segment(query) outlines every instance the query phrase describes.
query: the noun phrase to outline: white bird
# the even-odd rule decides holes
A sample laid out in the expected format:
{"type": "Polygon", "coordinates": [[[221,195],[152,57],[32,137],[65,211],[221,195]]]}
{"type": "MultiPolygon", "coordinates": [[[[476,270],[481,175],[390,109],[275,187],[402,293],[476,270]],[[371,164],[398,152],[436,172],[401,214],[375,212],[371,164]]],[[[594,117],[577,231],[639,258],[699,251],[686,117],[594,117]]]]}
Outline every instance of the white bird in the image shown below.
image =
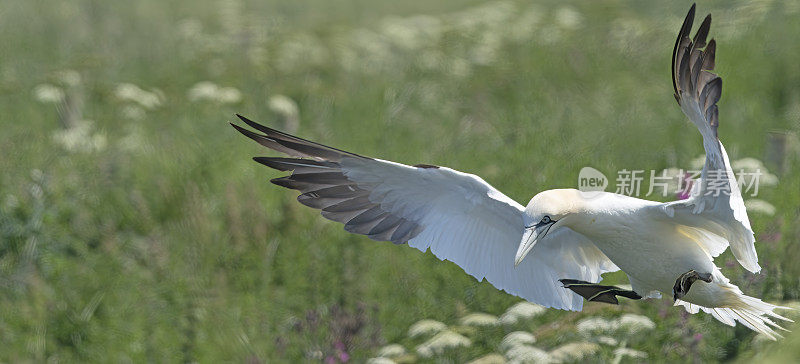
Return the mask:
{"type": "Polygon", "coordinates": [[[781,307],[745,295],[723,275],[712,261],[729,246],[741,266],[754,273],[760,272],[749,220],[724,147],[717,138],[718,114],[716,103],[721,96],[721,79],[712,72],[715,62],[715,40],[706,43],[711,17],[707,15],[693,39],[689,37],[696,6],[691,6],[674,46],[672,71],[675,96],[682,110],[701,132],[706,153],[705,167],[690,199],[661,203],[605,192],[583,192],[572,189],[548,190],[535,195],[525,208],[476,176],[444,167],[428,165],[407,165],[358,155],[295,137],[259,124],[238,115],[240,119],[264,135],[233,125],[237,130],[265,146],[296,158],[256,157],[257,162],[282,171],[292,171],[292,175],[271,180],[275,184],[300,191],[298,202],[322,210],[322,217],[345,224],[344,229],[377,240],[409,245],[422,251],[429,250],[440,259],[452,261],[479,280],[485,279],[498,288],[545,307],[581,311],[584,299],[617,304],[617,295],[633,299],[660,298],[661,293],[672,294],[676,305],[683,305],[689,313],[705,312],[733,327],[736,321],[773,339],[778,335],[773,328],[782,329],[772,319],[792,321],[774,312],[781,307]],[[627,274],[632,290],[598,284],[603,273],[621,270],[627,274]],[[725,187],[729,193],[711,193],[713,188],[725,187]]]}

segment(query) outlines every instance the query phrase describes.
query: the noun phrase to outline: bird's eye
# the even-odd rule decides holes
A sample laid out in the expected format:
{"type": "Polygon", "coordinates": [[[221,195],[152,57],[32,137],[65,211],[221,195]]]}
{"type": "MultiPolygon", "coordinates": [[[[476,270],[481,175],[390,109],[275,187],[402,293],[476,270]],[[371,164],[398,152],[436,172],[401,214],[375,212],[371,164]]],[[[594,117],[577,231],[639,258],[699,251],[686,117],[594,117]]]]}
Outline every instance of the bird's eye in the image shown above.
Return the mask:
{"type": "Polygon", "coordinates": [[[550,217],[548,216],[544,216],[542,220],[541,219],[541,223],[545,224],[549,224],[552,221],[550,217]]]}

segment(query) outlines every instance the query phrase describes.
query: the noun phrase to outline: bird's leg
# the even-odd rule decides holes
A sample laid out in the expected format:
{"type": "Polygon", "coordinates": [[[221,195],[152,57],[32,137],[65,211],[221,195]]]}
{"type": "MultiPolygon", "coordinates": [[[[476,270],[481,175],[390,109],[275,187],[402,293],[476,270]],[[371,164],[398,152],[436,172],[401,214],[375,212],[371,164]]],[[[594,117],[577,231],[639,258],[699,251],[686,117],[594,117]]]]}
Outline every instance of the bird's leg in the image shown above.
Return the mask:
{"type": "Polygon", "coordinates": [[[588,301],[595,302],[602,302],[612,304],[618,304],[617,295],[631,299],[641,299],[642,297],[632,290],[627,290],[613,286],[602,285],[584,281],[568,279],[560,279],[559,281],[562,283],[564,288],[567,288],[580,295],[588,301]]]}
{"type": "Polygon", "coordinates": [[[678,277],[673,288],[674,300],[676,301],[684,297],[688,292],[692,284],[697,280],[701,280],[707,283],[712,283],[712,277],[711,273],[699,273],[694,270],[691,270],[678,277]]]}

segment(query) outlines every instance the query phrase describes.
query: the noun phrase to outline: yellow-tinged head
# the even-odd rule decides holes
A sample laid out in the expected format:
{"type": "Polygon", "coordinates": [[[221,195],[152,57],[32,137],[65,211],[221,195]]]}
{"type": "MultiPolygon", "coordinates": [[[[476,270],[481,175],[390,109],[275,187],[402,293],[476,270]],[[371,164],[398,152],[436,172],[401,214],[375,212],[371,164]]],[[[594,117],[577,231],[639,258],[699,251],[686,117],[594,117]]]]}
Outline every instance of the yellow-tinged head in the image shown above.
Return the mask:
{"type": "Polygon", "coordinates": [[[551,219],[558,220],[564,216],[584,210],[586,207],[586,197],[583,192],[575,189],[554,189],[541,192],[534,196],[527,205],[525,212],[527,216],[535,222],[546,216],[550,216],[551,219]]]}
{"type": "Polygon", "coordinates": [[[581,191],[574,189],[555,189],[541,192],[533,197],[525,209],[525,230],[515,258],[515,265],[519,264],[535,245],[539,241],[546,237],[550,233],[568,224],[572,218],[579,215],[587,210],[587,196],[581,191]]]}

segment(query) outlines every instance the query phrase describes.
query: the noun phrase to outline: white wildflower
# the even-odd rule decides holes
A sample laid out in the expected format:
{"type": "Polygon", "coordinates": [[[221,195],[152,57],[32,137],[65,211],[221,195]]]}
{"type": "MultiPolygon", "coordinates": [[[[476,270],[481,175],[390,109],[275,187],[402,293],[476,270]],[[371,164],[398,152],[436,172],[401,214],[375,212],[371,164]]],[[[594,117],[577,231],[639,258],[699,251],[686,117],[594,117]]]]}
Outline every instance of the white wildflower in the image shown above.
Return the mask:
{"type": "Polygon", "coordinates": [[[560,362],[571,361],[578,361],[593,356],[596,352],[600,350],[600,346],[594,343],[588,342],[575,342],[562,345],[551,351],[550,352],[550,357],[560,362]]]}
{"type": "Polygon", "coordinates": [[[578,11],[571,7],[562,7],[556,11],[555,16],[554,15],[556,24],[565,29],[572,30],[576,29],[580,27],[583,19],[583,17],[578,11]]]}
{"type": "MultiPolygon", "coordinates": [[[[768,171],[768,170],[760,160],[748,157],[732,161],[730,166],[732,171],[739,182],[739,187],[743,190],[752,184],[755,186],[756,181],[758,187],[769,186],[775,186],[778,182],[778,177],[768,171]]],[[[705,155],[701,155],[691,161],[690,166],[699,172],[704,166],[705,162],[705,155]]]]}
{"type": "Polygon", "coordinates": [[[619,327],[627,331],[629,334],[634,335],[647,331],[654,329],[656,325],[651,319],[645,316],[633,314],[624,314],[618,319],[619,327]]]}
{"type": "Polygon", "coordinates": [[[269,98],[268,102],[268,106],[271,111],[287,118],[297,118],[299,114],[298,107],[294,100],[286,96],[282,95],[274,95],[269,98]]]}
{"type": "Polygon", "coordinates": [[[232,87],[223,87],[218,89],[217,97],[217,101],[224,104],[232,104],[240,102],[242,98],[241,92],[237,89],[232,87]]]}
{"type": "Polygon", "coordinates": [[[423,357],[429,357],[442,354],[445,350],[460,347],[468,347],[472,344],[471,340],[453,331],[445,330],[435,335],[435,336],[424,343],[418,346],[416,350],[419,355],[423,357]]]}
{"type": "Polygon", "coordinates": [[[771,216],[775,214],[776,210],[775,206],[766,201],[759,199],[752,198],[745,201],[745,206],[748,212],[753,212],[760,213],[771,216]]]}
{"type": "Polygon", "coordinates": [[[763,162],[757,159],[748,157],[736,160],[731,163],[731,169],[738,178],[740,174],[745,173],[748,175],[743,180],[748,181],[752,178],[758,178],[758,182],[760,186],[773,186],[777,184],[778,180],[777,176],[769,172],[763,162]]]}
{"type": "Polygon", "coordinates": [[[59,144],[67,150],[72,152],[76,151],[87,152],[100,151],[105,149],[107,142],[106,137],[103,133],[97,132],[93,132],[92,121],[84,120],[78,122],[76,126],[66,129],[57,130],[52,136],[54,141],[59,144]]]}
{"type": "Polygon", "coordinates": [[[37,101],[44,103],[58,103],[62,101],[65,95],[62,89],[56,86],[49,84],[40,84],[35,87],[33,91],[34,97],[37,101]]]}
{"type": "Polygon", "coordinates": [[[732,169],[737,170],[741,169],[752,170],[764,169],[764,164],[760,160],[753,158],[748,157],[735,160],[731,164],[732,169]]]}
{"type": "Polygon", "coordinates": [[[160,106],[162,101],[157,91],[152,92],[143,90],[137,85],[129,83],[122,83],[117,85],[114,91],[114,94],[117,99],[124,101],[136,103],[143,108],[148,110],[152,110],[160,106]]]}
{"type": "Polygon", "coordinates": [[[539,6],[534,5],[524,11],[515,22],[513,26],[508,29],[511,39],[518,42],[521,42],[529,40],[540,25],[543,11],[539,6]]]}
{"type": "Polygon", "coordinates": [[[496,316],[484,313],[472,313],[465,316],[460,319],[460,324],[468,326],[496,326],[499,322],[496,316]]]}
{"type": "Polygon", "coordinates": [[[377,357],[375,358],[371,358],[366,361],[367,364],[394,364],[397,363],[393,360],[388,358],[382,357],[377,357]]]}
{"type": "Polygon", "coordinates": [[[544,350],[528,345],[519,345],[521,346],[516,346],[509,350],[505,355],[510,363],[548,363],[552,362],[550,355],[544,350]]]}
{"type": "Polygon", "coordinates": [[[305,354],[307,358],[319,361],[323,359],[324,355],[324,354],[321,350],[317,349],[308,349],[305,354]]]}
{"type": "Polygon", "coordinates": [[[430,335],[438,333],[446,329],[447,327],[444,323],[437,321],[428,319],[424,319],[417,322],[410,327],[408,333],[409,337],[413,337],[412,338],[425,335],[430,335]]]}
{"type": "Polygon", "coordinates": [[[211,101],[226,104],[241,102],[241,93],[239,90],[232,87],[220,87],[214,83],[209,81],[202,81],[194,85],[187,93],[189,100],[193,102],[211,101]]]}
{"type": "Polygon", "coordinates": [[[532,344],[536,342],[535,336],[530,333],[522,331],[515,331],[507,335],[501,340],[500,347],[502,351],[507,351],[514,347],[524,345],[532,344]]]}
{"type": "Polygon", "coordinates": [[[466,364],[505,364],[506,362],[505,358],[501,355],[496,353],[490,353],[472,360],[466,364]]]}
{"type": "Polygon", "coordinates": [[[527,319],[535,317],[545,312],[547,310],[542,306],[524,301],[516,304],[509,308],[499,319],[502,324],[512,324],[517,322],[522,319],[527,319]]]}
{"type": "Polygon", "coordinates": [[[57,73],[56,76],[65,86],[72,87],[78,86],[81,82],[81,76],[77,71],[73,70],[62,70],[57,73]]]}
{"type": "Polygon", "coordinates": [[[585,336],[592,336],[595,334],[610,333],[615,331],[618,327],[619,323],[615,320],[608,320],[604,318],[600,317],[590,317],[582,320],[578,322],[576,326],[578,332],[585,336]]]}
{"type": "Polygon", "coordinates": [[[765,169],[759,178],[759,182],[761,186],[773,186],[777,185],[778,181],[778,177],[774,174],[770,173],[765,169]]]}
{"type": "Polygon", "coordinates": [[[384,357],[388,358],[400,356],[406,354],[406,349],[402,345],[396,344],[390,344],[383,347],[378,350],[378,357],[384,357]]]}
{"type": "Polygon", "coordinates": [[[31,184],[29,187],[29,191],[32,197],[36,199],[40,199],[42,198],[44,193],[41,185],[37,184],[31,184]]]}
{"type": "Polygon", "coordinates": [[[155,95],[155,96],[159,101],[159,106],[166,98],[165,94],[161,89],[157,88],[152,88],[150,91],[151,94],[155,95]]]}
{"type": "Polygon", "coordinates": [[[195,84],[188,92],[188,96],[189,100],[193,102],[215,100],[216,98],[219,87],[215,84],[211,82],[207,81],[203,81],[195,84]]]}
{"type": "Polygon", "coordinates": [[[3,204],[8,210],[6,211],[9,211],[19,206],[19,201],[15,196],[11,194],[7,194],[3,204]]]}
{"type": "Polygon", "coordinates": [[[450,19],[454,24],[458,32],[462,34],[467,33],[474,33],[497,30],[507,27],[509,22],[514,15],[516,15],[517,9],[515,4],[507,1],[496,1],[476,6],[456,13],[450,16],[450,19]]]}
{"type": "Polygon", "coordinates": [[[44,174],[40,169],[34,169],[30,171],[30,176],[33,181],[37,183],[42,183],[44,180],[45,175],[44,174]]]}
{"type": "Polygon", "coordinates": [[[614,352],[615,355],[619,357],[623,357],[627,356],[636,359],[644,359],[648,357],[648,353],[629,348],[617,348],[614,352]]]}
{"type": "Polygon", "coordinates": [[[435,46],[441,36],[442,30],[442,25],[440,19],[427,15],[419,15],[404,18],[396,17],[389,17],[383,20],[381,26],[381,33],[395,46],[405,51],[412,51],[420,48],[435,46]]]}
{"type": "Polygon", "coordinates": [[[485,32],[479,37],[480,41],[474,46],[470,53],[470,59],[474,64],[483,66],[488,65],[495,61],[498,56],[500,47],[502,46],[502,40],[498,32],[485,32]]]}
{"type": "Polygon", "coordinates": [[[610,346],[616,346],[618,343],[617,339],[614,338],[609,336],[599,336],[594,339],[598,342],[598,343],[610,346]]]}

